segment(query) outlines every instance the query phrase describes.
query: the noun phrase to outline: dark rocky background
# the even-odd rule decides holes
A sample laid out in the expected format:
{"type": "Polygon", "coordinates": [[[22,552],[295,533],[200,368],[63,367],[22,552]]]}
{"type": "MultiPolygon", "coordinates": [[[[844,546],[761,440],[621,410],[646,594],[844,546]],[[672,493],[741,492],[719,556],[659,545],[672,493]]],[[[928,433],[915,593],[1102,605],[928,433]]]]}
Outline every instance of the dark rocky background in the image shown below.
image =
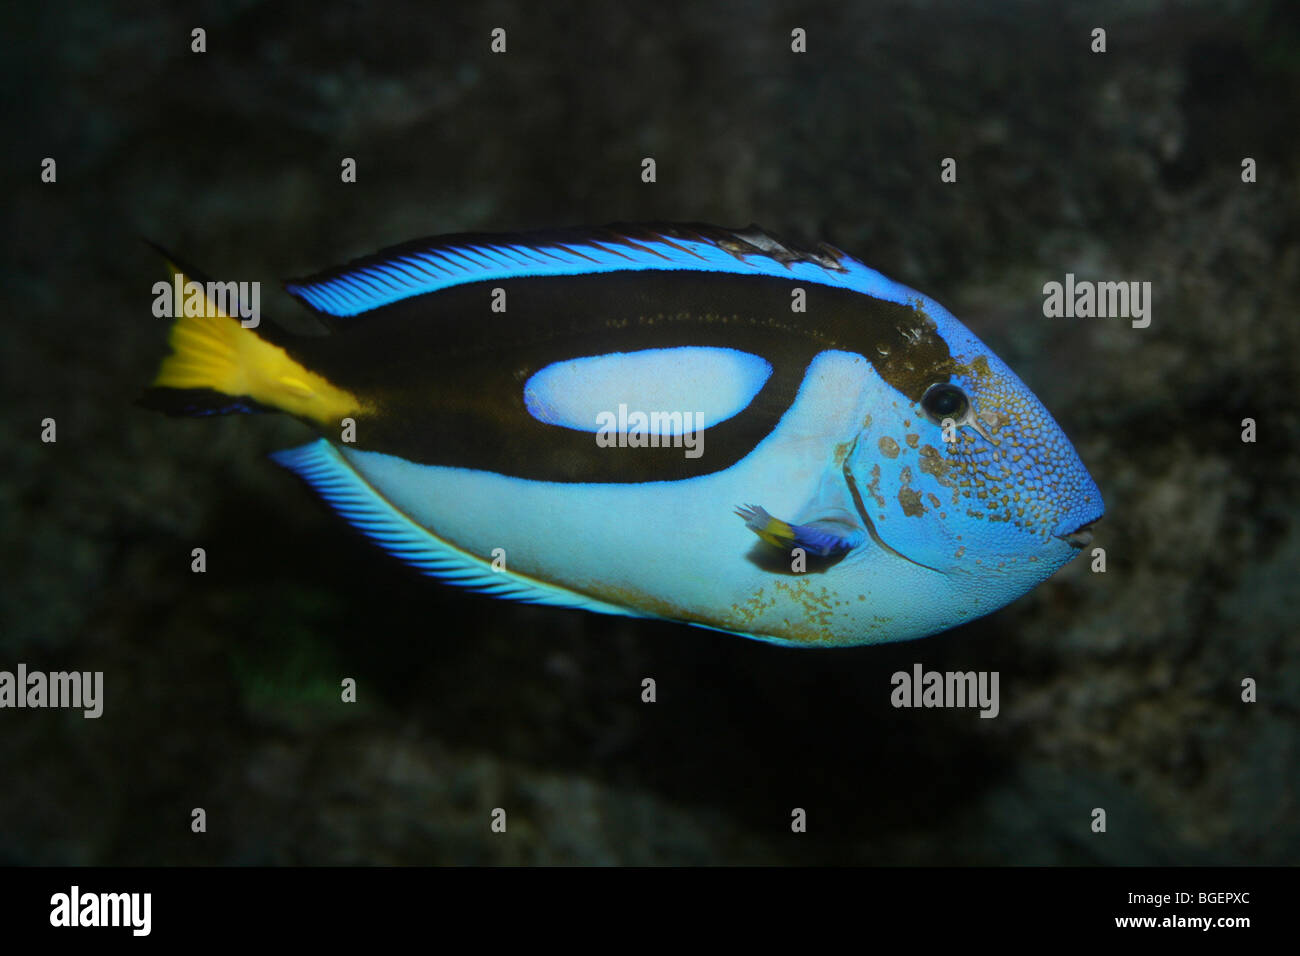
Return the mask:
{"type": "Polygon", "coordinates": [[[34,4],[4,13],[5,212],[0,667],[105,670],[106,714],[96,722],[68,712],[0,711],[0,856],[18,863],[1294,863],[1300,855],[1296,570],[1300,557],[1297,390],[1300,290],[1300,26],[1288,3],[936,3],[606,5],[214,3],[183,11],[154,3],[34,4]],[[165,349],[165,324],[149,314],[159,263],[137,237],[150,236],[223,276],[264,280],[268,316],[301,314],[274,282],[423,234],[618,221],[677,218],[764,227],[797,240],[827,240],[947,304],[1034,388],[1072,436],[1107,498],[1105,576],[1078,562],[1011,607],[966,628],[913,644],[803,654],[698,630],[494,602],[423,579],[370,546],[264,455],[308,438],[303,426],[274,416],[172,421],[132,406],[165,349]],[[891,709],[888,675],[917,661],[931,668],[1000,670],[1002,715],[891,709]],[[1041,285],[1066,274],[1154,283],[1154,323],[1043,318],[1041,285]],[[361,703],[338,704],[341,677],[359,680],[361,703]],[[487,832],[494,806],[509,810],[508,836],[487,832]],[[959,159],[959,184],[938,182],[943,156],[959,159]],[[791,807],[809,810],[809,833],[789,833],[791,807]],[[1108,29],[1109,53],[1089,53],[1091,27],[1108,29]],[[660,703],[639,703],[642,677],[658,679],[660,703]],[[492,27],[508,29],[508,54],[488,53],[492,27]],[[358,184],[339,183],[341,157],[358,159],[358,184]],[[1239,702],[1242,677],[1259,680],[1260,703],[1239,702]],[[209,573],[189,573],[193,546],[208,548],[209,573]],[[42,157],[58,159],[58,184],[39,183],[42,157]],[[788,52],[792,27],[808,30],[809,53],[788,52]],[[207,28],[208,53],[188,52],[192,27],[207,28]],[[1259,183],[1241,184],[1241,157],[1258,160],[1259,183]],[[659,183],[641,183],[639,161],[657,158],[659,183]],[[45,416],[58,419],[57,445],[37,439],[45,416]],[[1242,417],[1258,420],[1258,444],[1239,441],[1242,417]],[[1095,806],[1110,814],[1105,836],[1088,831],[1095,806]],[[194,806],[207,808],[209,832],[189,832],[194,806]]]}

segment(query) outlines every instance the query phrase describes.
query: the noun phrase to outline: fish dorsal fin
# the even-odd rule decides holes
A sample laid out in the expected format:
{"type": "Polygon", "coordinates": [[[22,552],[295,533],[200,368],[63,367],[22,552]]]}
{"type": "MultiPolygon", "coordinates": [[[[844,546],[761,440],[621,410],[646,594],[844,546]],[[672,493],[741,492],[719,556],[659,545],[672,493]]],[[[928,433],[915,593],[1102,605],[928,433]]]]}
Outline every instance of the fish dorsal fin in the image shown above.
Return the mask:
{"type": "Polygon", "coordinates": [[[466,233],[426,239],[399,245],[306,278],[286,282],[287,290],[317,312],[339,317],[354,316],[408,298],[467,283],[529,277],[582,275],[624,271],[685,270],[775,276],[855,289],[894,302],[909,302],[916,294],[826,244],[807,250],[785,243],[756,226],[738,230],[699,224],[617,224],[596,228],[578,228],[507,234],[466,233]]]}

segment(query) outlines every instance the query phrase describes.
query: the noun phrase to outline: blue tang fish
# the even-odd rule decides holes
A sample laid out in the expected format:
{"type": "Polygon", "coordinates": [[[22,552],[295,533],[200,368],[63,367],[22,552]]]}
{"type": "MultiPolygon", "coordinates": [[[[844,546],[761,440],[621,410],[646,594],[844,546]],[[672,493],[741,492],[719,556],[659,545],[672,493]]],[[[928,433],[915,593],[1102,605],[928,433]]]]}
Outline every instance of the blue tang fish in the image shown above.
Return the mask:
{"type": "MultiPolygon", "coordinates": [[[[167,356],[144,403],[178,415],[280,410],[313,426],[323,437],[273,457],[308,481],[337,511],[393,554],[435,577],[494,596],[606,613],[673,620],[788,646],[847,646],[923,637],[987,614],[1029,591],[1080,552],[1104,509],[1099,491],[1057,422],[1016,375],[943,307],[829,246],[800,249],[753,227],[739,231],[697,224],[613,225],[602,228],[499,235],[461,234],[412,242],[291,283],[286,288],[316,315],[329,334],[293,336],[265,322],[251,329],[207,284],[205,306],[175,320],[167,356]]],[[[169,258],[178,289],[203,277],[169,258]]]]}

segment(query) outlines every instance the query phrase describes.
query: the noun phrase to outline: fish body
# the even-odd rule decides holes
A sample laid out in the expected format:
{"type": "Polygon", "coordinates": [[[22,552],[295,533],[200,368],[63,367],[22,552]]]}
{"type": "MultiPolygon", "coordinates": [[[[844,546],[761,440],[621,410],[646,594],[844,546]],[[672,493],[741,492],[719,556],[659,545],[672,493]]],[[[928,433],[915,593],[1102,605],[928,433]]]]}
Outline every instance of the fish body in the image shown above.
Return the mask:
{"type": "Polygon", "coordinates": [[[1103,509],[1100,493],[1061,429],[1029,389],[945,308],[828,246],[800,250],[756,228],[623,224],[596,229],[508,235],[458,235],[409,243],[285,286],[329,327],[329,335],[294,337],[266,324],[248,329],[223,312],[176,320],[172,348],[145,402],[173,413],[284,410],[321,431],[320,440],[274,457],[309,481],[338,511],[392,553],[438,578],[501,597],[616,614],[663,618],[790,646],[845,646],[921,637],[985,615],[1028,591],[1076,555],[1103,509]]]}

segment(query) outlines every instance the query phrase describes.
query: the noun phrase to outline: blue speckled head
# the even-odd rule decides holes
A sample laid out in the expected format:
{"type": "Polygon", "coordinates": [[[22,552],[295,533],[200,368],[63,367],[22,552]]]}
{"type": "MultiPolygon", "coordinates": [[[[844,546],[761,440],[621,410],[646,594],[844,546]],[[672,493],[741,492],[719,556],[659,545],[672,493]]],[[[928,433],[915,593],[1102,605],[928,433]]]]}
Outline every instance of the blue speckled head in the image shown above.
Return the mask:
{"type": "Polygon", "coordinates": [[[916,295],[918,338],[941,338],[951,356],[947,374],[920,388],[920,398],[910,399],[899,392],[870,419],[853,453],[853,472],[864,507],[882,541],[910,560],[946,574],[970,573],[981,578],[980,589],[987,594],[990,577],[1008,600],[1034,586],[1072,558],[1089,539],[1086,528],[1104,513],[1100,492],[1059,425],[1026,385],[946,309],[924,296],[916,295]]]}

